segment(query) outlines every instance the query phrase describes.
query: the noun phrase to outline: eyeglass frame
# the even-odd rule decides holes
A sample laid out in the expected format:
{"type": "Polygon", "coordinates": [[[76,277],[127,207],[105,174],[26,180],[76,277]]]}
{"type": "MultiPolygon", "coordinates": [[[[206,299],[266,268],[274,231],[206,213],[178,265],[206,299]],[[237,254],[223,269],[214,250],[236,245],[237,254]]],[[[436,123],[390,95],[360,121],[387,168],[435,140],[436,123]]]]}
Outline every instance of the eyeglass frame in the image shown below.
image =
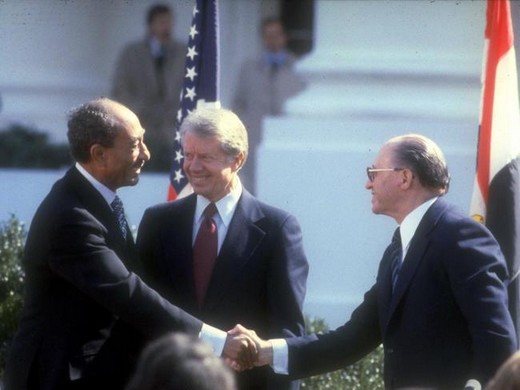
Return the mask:
{"type": "Polygon", "coordinates": [[[367,176],[370,182],[373,182],[375,178],[375,173],[382,172],[395,172],[404,170],[407,168],[376,168],[372,167],[367,167],[366,170],[367,176]]]}

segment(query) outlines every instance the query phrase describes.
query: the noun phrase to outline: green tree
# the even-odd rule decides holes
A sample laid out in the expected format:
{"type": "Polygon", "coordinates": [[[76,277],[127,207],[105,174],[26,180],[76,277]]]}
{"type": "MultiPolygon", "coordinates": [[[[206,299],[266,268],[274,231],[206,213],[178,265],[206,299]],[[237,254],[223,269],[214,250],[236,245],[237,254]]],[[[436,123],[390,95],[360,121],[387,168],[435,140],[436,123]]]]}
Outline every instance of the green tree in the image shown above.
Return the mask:
{"type": "Polygon", "coordinates": [[[23,301],[23,289],[24,275],[21,265],[21,260],[26,236],[26,232],[23,224],[18,221],[13,215],[9,220],[0,224],[0,376],[2,376],[5,365],[7,350],[16,330],[19,316],[23,301]]]}
{"type": "MultiPolygon", "coordinates": [[[[301,388],[313,390],[384,390],[383,373],[383,349],[380,345],[378,348],[357,362],[342,369],[328,373],[307,378],[302,381],[301,388]]],[[[326,323],[322,319],[310,318],[306,318],[306,327],[308,333],[316,333],[325,332],[329,329],[326,323]]]]}

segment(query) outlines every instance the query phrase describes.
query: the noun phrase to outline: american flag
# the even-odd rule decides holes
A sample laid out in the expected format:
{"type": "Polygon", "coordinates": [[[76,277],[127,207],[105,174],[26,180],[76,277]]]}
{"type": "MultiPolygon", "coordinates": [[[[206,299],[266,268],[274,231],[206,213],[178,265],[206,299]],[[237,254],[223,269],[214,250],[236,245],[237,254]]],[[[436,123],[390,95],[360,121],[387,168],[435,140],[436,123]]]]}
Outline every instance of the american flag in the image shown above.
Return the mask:
{"type": "Polygon", "coordinates": [[[190,192],[188,188],[188,182],[183,170],[183,154],[179,130],[180,125],[185,117],[198,106],[207,105],[220,106],[219,99],[219,67],[218,0],[197,0],[193,12],[193,18],[189,33],[189,38],[185,66],[185,77],[180,99],[180,106],[177,114],[170,179],[170,184],[168,194],[168,201],[173,200],[190,192]]]}

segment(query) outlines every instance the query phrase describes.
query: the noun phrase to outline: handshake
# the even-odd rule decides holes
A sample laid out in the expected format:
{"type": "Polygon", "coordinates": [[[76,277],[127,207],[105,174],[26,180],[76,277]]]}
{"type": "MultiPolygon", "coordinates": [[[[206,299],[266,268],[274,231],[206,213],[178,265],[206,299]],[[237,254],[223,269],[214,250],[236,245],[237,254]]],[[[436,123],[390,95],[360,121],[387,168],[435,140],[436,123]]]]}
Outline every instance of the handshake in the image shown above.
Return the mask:
{"type": "Polygon", "coordinates": [[[270,340],[264,340],[259,337],[254,330],[250,330],[239,324],[227,332],[227,336],[222,355],[229,366],[236,371],[242,371],[261,366],[272,364],[273,360],[273,348],[270,340]]]}

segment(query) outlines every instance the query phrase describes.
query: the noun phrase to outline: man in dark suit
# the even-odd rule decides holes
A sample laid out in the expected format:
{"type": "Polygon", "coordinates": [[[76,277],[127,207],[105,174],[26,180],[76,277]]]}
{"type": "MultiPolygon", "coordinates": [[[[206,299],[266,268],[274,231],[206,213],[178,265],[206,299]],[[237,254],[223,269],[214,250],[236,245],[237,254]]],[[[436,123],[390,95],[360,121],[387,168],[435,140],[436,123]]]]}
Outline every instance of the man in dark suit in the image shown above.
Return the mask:
{"type": "Polygon", "coordinates": [[[385,387],[389,389],[411,388],[446,389],[480,388],[478,382],[485,384],[498,367],[518,346],[507,304],[506,281],[508,276],[505,261],[496,241],[486,228],[472,219],[461,214],[441,198],[448,191],[449,175],[442,152],[434,142],[424,137],[411,134],[390,139],[382,148],[373,166],[367,169],[368,179],[366,187],[372,194],[372,212],[391,216],[399,225],[392,243],[384,253],[374,286],[366,293],[363,301],[346,324],[331,332],[284,340],[256,341],[261,345],[259,364],[270,364],[277,355],[288,357],[288,364],[276,370],[294,377],[302,377],[333,370],[355,362],[382,343],[384,347],[384,373],[385,387]]]}
{"type": "MultiPolygon", "coordinates": [[[[151,158],[143,140],[144,132],[136,115],[124,106],[108,99],[98,99],[82,105],[70,114],[68,125],[68,136],[72,155],[77,162],[53,187],[36,212],[27,239],[23,261],[26,276],[25,303],[18,331],[11,348],[6,371],[6,390],[35,389],[123,389],[128,378],[143,338],[153,338],[172,330],[187,332],[208,340],[215,334],[226,341],[226,334],[211,327],[171,304],[144,283],[135,273],[139,268],[137,252],[116,191],[119,187],[137,185],[141,167],[151,158]]],[[[224,347],[224,356],[234,359],[246,342],[228,337],[224,347]]]]}
{"type": "MultiPolygon", "coordinates": [[[[195,194],[171,203],[161,204],[147,210],[140,224],[137,241],[145,271],[151,285],[163,295],[190,313],[217,327],[228,329],[239,323],[255,328],[264,337],[284,337],[304,335],[304,321],[302,309],[308,271],[308,264],[304,253],[300,228],[295,218],[286,212],[269,206],[257,200],[243,188],[237,173],[246,160],[248,145],[246,129],[238,117],[229,110],[205,108],[198,109],[184,119],[180,129],[184,154],[184,170],[195,194]],[[200,242],[199,238],[206,226],[210,226],[213,233],[200,242]],[[211,254],[203,258],[199,255],[206,250],[209,242],[213,242],[211,254]],[[206,209],[214,208],[210,217],[206,217],[206,209]]],[[[291,387],[288,378],[276,377],[267,366],[240,373],[237,379],[240,389],[278,389],[291,387]]]]}

